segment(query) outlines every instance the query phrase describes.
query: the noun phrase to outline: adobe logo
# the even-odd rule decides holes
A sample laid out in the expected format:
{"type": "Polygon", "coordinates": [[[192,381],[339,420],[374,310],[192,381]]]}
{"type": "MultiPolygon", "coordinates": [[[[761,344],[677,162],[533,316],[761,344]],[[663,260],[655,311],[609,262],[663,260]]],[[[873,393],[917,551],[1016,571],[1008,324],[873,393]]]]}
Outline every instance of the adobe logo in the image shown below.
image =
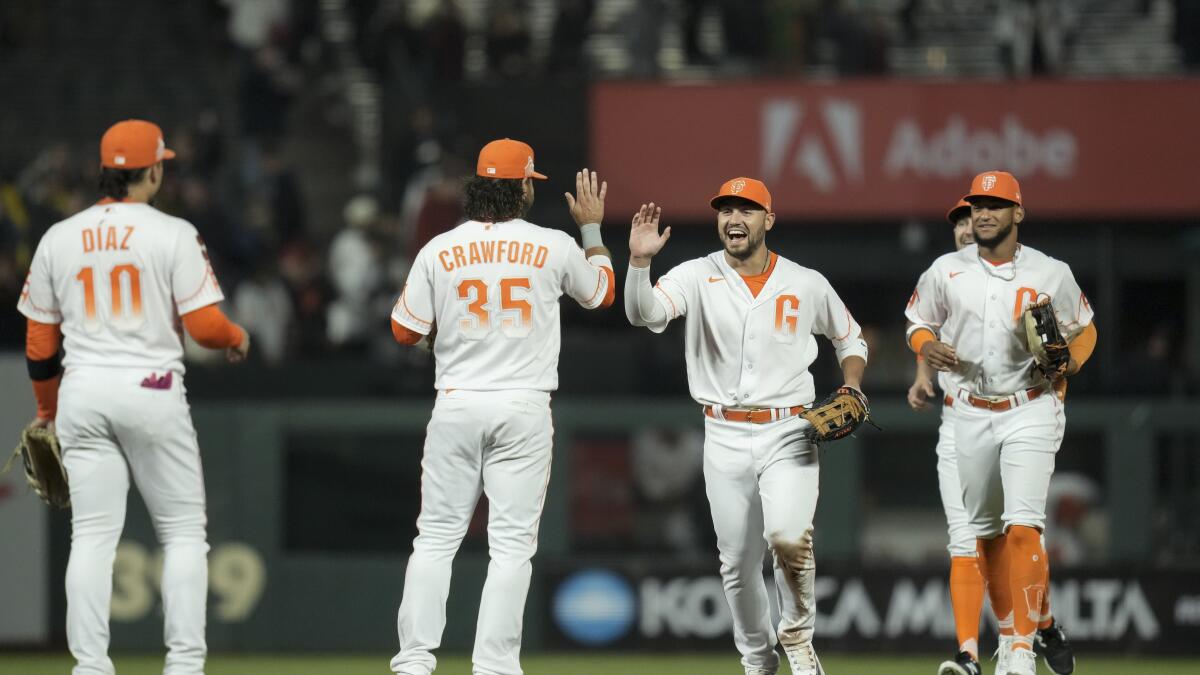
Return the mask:
{"type": "Polygon", "coordinates": [[[789,175],[797,175],[806,179],[820,192],[831,192],[845,182],[860,183],[864,180],[862,113],[859,104],[849,100],[830,98],[806,105],[799,97],[766,99],[761,110],[761,172],[767,183],[789,175]]]}

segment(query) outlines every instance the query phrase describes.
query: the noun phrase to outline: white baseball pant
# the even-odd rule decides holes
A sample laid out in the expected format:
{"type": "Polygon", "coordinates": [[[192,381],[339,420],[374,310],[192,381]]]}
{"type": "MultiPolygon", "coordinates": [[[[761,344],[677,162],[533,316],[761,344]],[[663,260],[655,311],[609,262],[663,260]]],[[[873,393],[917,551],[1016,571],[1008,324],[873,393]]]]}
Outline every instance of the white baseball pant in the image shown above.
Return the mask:
{"type": "MultiPolygon", "coordinates": [[[[976,537],[966,510],[963,499],[962,485],[958,470],[954,427],[955,407],[943,405],[936,449],[939,490],[947,522],[949,539],[947,548],[951,557],[976,557],[976,537]]],[[[954,405],[963,405],[959,401],[954,405]]]]}
{"type": "Polygon", "coordinates": [[[140,383],[150,373],[108,368],[71,368],[62,378],[56,427],[63,448],[72,501],[72,538],[66,577],[68,645],[77,662],[72,675],[112,675],[115,671],[108,654],[114,554],[125,522],[127,494],[131,478],[145,502],[164,553],[161,591],[164,615],[164,640],[168,650],[163,675],[203,674],[206,652],[207,557],[205,494],[199,448],[181,378],[176,372],[168,389],[146,388],[140,383]]]}
{"type": "Polygon", "coordinates": [[[1003,534],[1013,525],[1024,525],[1044,531],[1047,493],[1055,462],[1055,457],[1064,435],[1065,419],[1063,403],[1051,391],[1029,402],[1001,412],[974,407],[959,400],[955,401],[954,430],[959,476],[962,483],[963,499],[975,537],[990,539],[1003,534]]]}
{"type": "Polygon", "coordinates": [[[390,661],[393,672],[409,675],[429,675],[437,664],[431,652],[439,646],[446,622],[445,607],[449,590],[452,561],[465,534],[481,493],[488,495],[488,532],[490,561],[479,610],[473,659],[474,675],[522,675],[519,659],[524,608],[531,577],[531,560],[537,548],[537,536],[551,465],[553,434],[549,392],[528,390],[482,391],[453,390],[439,392],[427,430],[422,467],[422,507],[417,523],[419,532],[408,563],[398,621],[400,652],[390,661]]]}
{"type": "Polygon", "coordinates": [[[746,672],[776,673],[780,661],[774,647],[780,641],[786,646],[811,641],[815,624],[815,559],[813,553],[813,525],[819,485],[818,448],[803,437],[810,424],[796,416],[765,424],[731,422],[705,417],[704,474],[718,545],[724,591],[733,616],[734,638],[746,672]],[[773,556],[777,594],[782,616],[776,630],[772,630],[766,586],[762,574],[763,557],[769,546],[773,556]]]}

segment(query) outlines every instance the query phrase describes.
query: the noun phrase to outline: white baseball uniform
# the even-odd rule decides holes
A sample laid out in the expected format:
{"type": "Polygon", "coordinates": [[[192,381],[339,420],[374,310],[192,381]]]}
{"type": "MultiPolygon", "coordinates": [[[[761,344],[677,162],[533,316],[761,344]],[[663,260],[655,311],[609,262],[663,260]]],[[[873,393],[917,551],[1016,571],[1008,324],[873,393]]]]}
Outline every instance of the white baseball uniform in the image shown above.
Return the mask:
{"type": "Polygon", "coordinates": [[[205,497],[199,450],[184,391],[180,315],[221,301],[223,296],[195,227],[145,204],[104,201],[52,226],[40,241],[18,309],[31,320],[61,326],[66,353],[56,423],[71,489],[72,543],[66,578],[68,643],[77,663],[75,675],[115,672],[107,653],[114,554],[124,523],[128,487],[132,477],[147,506],[164,553],[162,581],[167,674],[202,673],[206,652],[207,555],[205,497]]]}
{"type": "Polygon", "coordinates": [[[815,621],[813,526],[819,483],[819,450],[804,434],[810,425],[788,408],[811,405],[816,395],[808,368],[818,355],[814,334],[826,335],[833,343],[839,362],[851,356],[868,357],[860,328],[826,279],[821,274],[771,253],[770,276],[756,296],[720,251],[676,266],[650,287],[648,268],[629,268],[624,298],[630,322],[661,333],[672,318],[685,317],[685,351],[690,393],[699,404],[712,407],[712,415],[705,417],[704,476],[717,538],[725,591],[732,612],[736,642],[746,673],[775,673],[778,668],[777,641],[786,647],[811,641],[815,621]],[[782,614],[776,633],[770,625],[766,588],[760,566],[770,544],[782,614]],[[772,409],[776,421],[760,424],[725,420],[730,409],[772,409]]]}
{"type": "MultiPolygon", "coordinates": [[[[940,405],[941,415],[936,448],[939,491],[947,521],[949,541],[947,549],[951,557],[976,557],[976,538],[963,502],[962,490],[957,465],[954,429],[955,410],[953,405],[940,405]]],[[[953,391],[946,373],[940,372],[937,375],[938,386],[945,395],[953,391]]]]}
{"type": "Polygon", "coordinates": [[[1042,296],[1050,296],[1062,333],[1070,339],[1092,321],[1093,311],[1066,264],[1029,247],[1019,245],[1013,260],[997,266],[981,258],[976,244],[938,258],[920,279],[905,313],[914,330],[925,327],[955,349],[960,366],[948,373],[944,383],[954,400],[953,429],[964,504],[976,537],[991,539],[1017,524],[1044,530],[1046,493],[1065,426],[1062,402],[1050,390],[1049,384],[1033,367],[1033,358],[1026,347],[1021,317],[1025,308],[1042,296]],[[1004,403],[1009,408],[999,411],[971,405],[972,398],[1004,403]]]}
{"type": "Polygon", "coordinates": [[[550,395],[558,386],[557,366],[560,348],[559,299],[565,293],[590,310],[611,303],[612,263],[607,256],[586,257],[576,241],[566,234],[518,219],[499,223],[466,222],[432,240],[417,254],[405,287],[392,312],[393,320],[417,333],[428,334],[436,323],[435,355],[437,399],[427,431],[422,468],[422,506],[398,616],[400,650],[390,663],[394,673],[428,675],[437,663],[431,651],[440,645],[453,560],[482,491],[488,497],[490,564],[480,606],[473,658],[475,675],[518,675],[522,620],[551,462],[552,434],[550,395]]]}

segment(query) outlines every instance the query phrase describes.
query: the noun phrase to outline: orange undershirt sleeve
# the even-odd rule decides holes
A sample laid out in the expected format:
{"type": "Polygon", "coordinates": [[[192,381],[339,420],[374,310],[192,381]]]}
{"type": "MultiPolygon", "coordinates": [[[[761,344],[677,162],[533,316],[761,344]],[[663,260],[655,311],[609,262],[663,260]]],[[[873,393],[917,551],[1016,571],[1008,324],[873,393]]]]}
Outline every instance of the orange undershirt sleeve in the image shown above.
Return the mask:
{"type": "Polygon", "coordinates": [[[212,349],[220,349],[240,346],[242,339],[242,333],[238,326],[227,318],[216,305],[209,305],[183,315],[182,319],[186,332],[201,346],[212,349]]]}
{"type": "Polygon", "coordinates": [[[425,336],[410,329],[400,324],[393,318],[391,324],[393,335],[396,341],[401,344],[408,345],[415,345],[425,336]]]}
{"type": "Polygon", "coordinates": [[[921,328],[914,331],[910,337],[910,347],[914,353],[920,355],[921,349],[924,344],[935,339],[934,333],[926,328],[921,328]]]}
{"type": "Polygon", "coordinates": [[[57,359],[61,342],[61,327],[57,324],[45,324],[29,319],[27,323],[26,352],[31,378],[31,382],[37,404],[37,417],[50,420],[55,418],[57,410],[57,399],[61,375],[57,359]]]}
{"type": "Polygon", "coordinates": [[[1093,352],[1097,341],[1097,330],[1094,323],[1089,323],[1080,334],[1070,341],[1068,347],[1071,357],[1080,368],[1089,359],[1093,352]]]}

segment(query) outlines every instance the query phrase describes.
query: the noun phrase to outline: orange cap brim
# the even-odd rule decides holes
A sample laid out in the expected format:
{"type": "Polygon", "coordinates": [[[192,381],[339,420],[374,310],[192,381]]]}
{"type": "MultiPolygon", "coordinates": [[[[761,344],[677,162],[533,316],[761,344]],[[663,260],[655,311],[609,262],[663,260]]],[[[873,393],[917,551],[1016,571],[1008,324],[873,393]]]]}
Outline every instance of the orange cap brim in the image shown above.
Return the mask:
{"type": "Polygon", "coordinates": [[[549,178],[545,175],[535,171],[530,173],[529,177],[537,179],[545,180],[549,178]]]}
{"type": "Polygon", "coordinates": [[[175,151],[171,149],[164,149],[163,158],[161,159],[165,160],[174,159],[176,155],[175,151]]]}

